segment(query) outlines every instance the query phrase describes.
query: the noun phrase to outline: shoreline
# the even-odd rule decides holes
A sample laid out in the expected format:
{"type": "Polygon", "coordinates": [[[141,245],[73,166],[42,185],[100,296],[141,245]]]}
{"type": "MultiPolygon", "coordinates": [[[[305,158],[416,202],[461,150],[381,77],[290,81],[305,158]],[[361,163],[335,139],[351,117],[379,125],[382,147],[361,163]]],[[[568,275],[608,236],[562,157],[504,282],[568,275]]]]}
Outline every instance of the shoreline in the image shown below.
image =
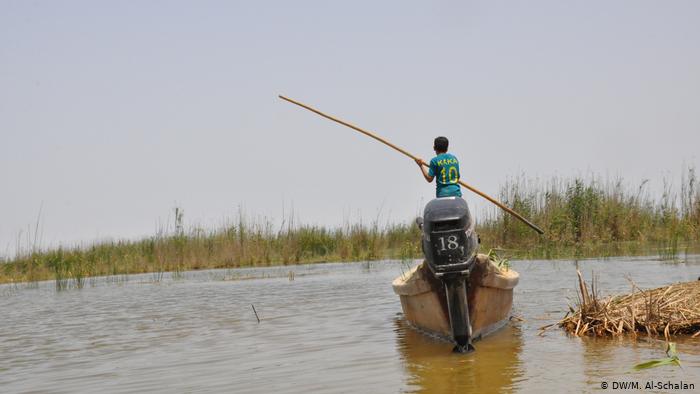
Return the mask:
{"type": "MultiPolygon", "coordinates": [[[[108,241],[86,246],[42,250],[32,244],[13,258],[0,260],[0,283],[74,279],[79,282],[87,277],[156,272],[178,272],[189,270],[299,264],[303,263],[351,261],[370,261],[384,259],[410,259],[422,257],[421,232],[414,222],[379,225],[379,218],[368,224],[350,222],[336,228],[295,224],[299,221],[292,215],[282,219],[281,227],[268,219],[250,220],[241,209],[237,218],[217,229],[185,226],[183,220],[184,211],[176,206],[173,225],[162,228],[153,236],[134,241],[108,241]]],[[[636,187],[623,184],[621,179],[604,182],[596,178],[551,179],[547,182],[530,182],[525,177],[506,182],[500,189],[499,200],[545,230],[545,235],[539,235],[506,213],[495,208],[478,216],[476,229],[481,241],[480,251],[496,250],[505,259],[560,259],[605,258],[616,256],[658,255],[663,261],[678,261],[684,255],[700,252],[700,190],[694,168],[690,168],[681,175],[685,180],[678,193],[667,186],[661,196],[651,197],[644,190],[645,182],[636,187]]]]}
{"type": "MultiPolygon", "coordinates": [[[[384,248],[380,250],[374,250],[375,254],[370,254],[366,251],[358,258],[348,258],[339,254],[303,256],[297,260],[286,262],[280,259],[236,261],[230,260],[223,262],[217,258],[209,262],[178,256],[161,262],[149,261],[143,255],[141,259],[135,259],[126,253],[109,261],[90,259],[91,251],[94,259],[96,249],[118,250],[133,249],[133,243],[97,244],[89,248],[60,249],[33,253],[17,260],[0,263],[0,284],[28,284],[46,281],[56,281],[58,288],[64,287],[59,284],[69,281],[78,282],[78,287],[82,287],[81,283],[91,278],[147,274],[161,275],[166,274],[177,276],[186,271],[197,271],[223,269],[280,267],[310,264],[367,262],[385,260],[407,261],[423,258],[422,253],[416,253],[417,245],[406,245],[402,248],[384,248]]],[[[528,250],[485,246],[483,242],[478,252],[485,253],[490,249],[496,250],[502,257],[515,261],[538,260],[545,261],[568,260],[601,260],[625,258],[666,261],[670,263],[686,263],[689,256],[697,256],[700,252],[700,245],[690,243],[679,247],[673,257],[663,250],[663,245],[633,241],[624,241],[607,244],[588,244],[560,246],[555,251],[536,248],[528,250]]],[[[163,249],[173,241],[163,240],[163,249]]],[[[150,240],[134,241],[134,243],[141,244],[150,240]]],[[[386,241],[384,236],[378,236],[378,240],[386,241]]]]}

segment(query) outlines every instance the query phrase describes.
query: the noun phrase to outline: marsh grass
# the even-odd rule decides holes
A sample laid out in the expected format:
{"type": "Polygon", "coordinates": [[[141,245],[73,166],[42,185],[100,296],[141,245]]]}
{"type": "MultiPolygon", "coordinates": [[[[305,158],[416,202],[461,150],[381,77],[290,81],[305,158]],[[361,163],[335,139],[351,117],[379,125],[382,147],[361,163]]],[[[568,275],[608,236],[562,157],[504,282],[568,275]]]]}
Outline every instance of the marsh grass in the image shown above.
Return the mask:
{"type": "MultiPolygon", "coordinates": [[[[177,280],[187,270],[341,261],[369,261],[386,258],[408,261],[421,257],[420,232],[414,223],[380,225],[379,216],[370,223],[347,223],[336,228],[298,224],[293,213],[284,218],[278,227],[269,218],[251,218],[240,209],[236,218],[215,229],[185,225],[184,212],[180,207],[174,209],[174,221],[149,238],[133,241],[109,241],[88,246],[42,250],[35,245],[19,251],[14,258],[0,261],[0,282],[35,282],[53,278],[58,289],[84,287],[86,278],[108,276],[114,283],[126,283],[129,274],[152,272],[153,282],[161,282],[168,271],[177,280]]],[[[679,261],[680,254],[698,251],[700,236],[700,198],[695,171],[691,168],[683,174],[680,192],[676,193],[670,182],[666,182],[659,197],[652,199],[647,180],[637,185],[627,185],[620,179],[604,181],[595,178],[553,179],[546,182],[519,178],[505,182],[499,193],[499,199],[545,230],[545,235],[540,236],[514,218],[495,208],[478,215],[477,229],[482,241],[481,250],[495,249],[503,259],[604,257],[655,254],[668,261],[679,261]]]]}
{"type": "Polygon", "coordinates": [[[85,247],[64,248],[21,254],[0,266],[0,282],[54,279],[58,290],[84,287],[91,277],[106,276],[110,282],[125,283],[128,274],[150,273],[152,283],[161,283],[168,271],[174,280],[183,279],[185,270],[297,264],[308,262],[346,261],[369,261],[381,258],[414,257],[418,250],[419,231],[415,225],[389,224],[383,227],[376,221],[369,225],[350,224],[334,229],[320,226],[296,225],[294,220],[288,218],[280,228],[274,228],[272,221],[264,218],[252,219],[241,213],[232,224],[226,224],[218,229],[208,231],[196,226],[188,228],[183,223],[183,210],[175,208],[175,224],[172,229],[164,228],[158,231],[155,236],[135,241],[109,241],[85,247]]]}
{"type": "Polygon", "coordinates": [[[662,260],[676,261],[682,250],[688,251],[697,248],[700,237],[700,192],[697,188],[695,170],[691,168],[683,173],[680,194],[675,192],[671,182],[665,181],[660,197],[653,199],[648,190],[648,181],[643,181],[637,186],[625,184],[622,179],[604,180],[597,178],[552,179],[546,182],[521,178],[507,181],[498,194],[501,200],[544,229],[545,234],[540,236],[512,217],[499,210],[489,209],[482,214],[478,229],[483,245],[492,248],[504,249],[509,256],[518,258],[599,257],[626,255],[658,254],[662,260]]]}

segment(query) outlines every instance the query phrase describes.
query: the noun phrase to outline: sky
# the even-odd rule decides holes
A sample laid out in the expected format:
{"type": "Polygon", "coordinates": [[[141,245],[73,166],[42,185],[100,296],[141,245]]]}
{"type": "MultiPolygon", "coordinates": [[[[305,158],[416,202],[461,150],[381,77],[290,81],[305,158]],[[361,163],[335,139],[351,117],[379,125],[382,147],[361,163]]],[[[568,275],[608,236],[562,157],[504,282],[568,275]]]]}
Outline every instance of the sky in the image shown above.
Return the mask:
{"type": "MultiPolygon", "coordinates": [[[[334,226],[356,221],[409,222],[434,195],[434,186],[426,183],[412,160],[358,133],[276,98],[281,93],[372,131],[429,161],[434,136],[445,135],[450,139],[450,151],[460,159],[462,179],[494,197],[505,180],[520,176],[539,179],[591,175],[623,178],[633,184],[647,178],[652,188],[660,188],[664,178],[678,182],[684,167],[700,167],[700,23],[700,1],[349,1],[0,1],[0,255],[12,256],[18,248],[81,245],[108,239],[139,239],[171,225],[174,207],[183,208],[185,225],[218,228],[244,212],[249,218],[276,222],[292,213],[300,223],[334,226]]],[[[477,215],[488,203],[470,193],[465,196],[477,215]]]]}

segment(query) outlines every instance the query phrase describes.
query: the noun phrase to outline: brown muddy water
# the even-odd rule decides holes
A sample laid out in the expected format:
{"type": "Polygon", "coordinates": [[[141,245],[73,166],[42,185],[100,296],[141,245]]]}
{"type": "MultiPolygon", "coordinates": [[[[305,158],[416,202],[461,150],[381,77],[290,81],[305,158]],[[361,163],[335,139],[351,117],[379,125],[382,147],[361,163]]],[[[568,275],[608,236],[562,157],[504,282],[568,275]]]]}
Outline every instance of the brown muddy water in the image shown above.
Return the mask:
{"type": "Polygon", "coordinates": [[[21,285],[0,285],[0,393],[40,392],[63,393],[86,392],[299,392],[364,392],[381,393],[410,392],[599,392],[604,381],[611,391],[617,383],[637,382],[642,392],[697,392],[700,388],[700,339],[677,340],[683,368],[667,366],[636,373],[632,365],[664,356],[662,341],[643,338],[607,340],[569,337],[556,327],[539,336],[539,327],[559,320],[575,297],[576,265],[589,277],[592,269],[598,276],[604,293],[629,291],[628,274],[640,287],[655,287],[679,281],[696,280],[700,274],[700,260],[683,263],[669,263],[646,259],[622,259],[573,261],[516,261],[511,264],[522,276],[515,293],[513,314],[517,316],[505,328],[475,344],[478,351],[468,355],[451,354],[451,344],[421,334],[407,325],[390,284],[406,267],[406,263],[386,262],[308,265],[268,268],[190,272],[175,276],[155,274],[88,280],[84,288],[56,292],[54,282],[44,282],[34,289],[21,285]],[[648,382],[695,384],[695,390],[643,389],[648,382]],[[262,322],[257,321],[250,304],[254,304],[262,322]]]}

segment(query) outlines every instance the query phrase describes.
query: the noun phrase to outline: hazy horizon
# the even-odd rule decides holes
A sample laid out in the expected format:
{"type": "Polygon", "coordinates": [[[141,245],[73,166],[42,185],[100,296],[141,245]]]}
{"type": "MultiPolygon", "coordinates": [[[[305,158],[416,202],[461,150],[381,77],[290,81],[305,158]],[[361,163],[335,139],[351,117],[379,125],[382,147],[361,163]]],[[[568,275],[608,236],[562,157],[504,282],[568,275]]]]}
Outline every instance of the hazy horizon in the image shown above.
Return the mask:
{"type": "MultiPolygon", "coordinates": [[[[347,220],[372,221],[380,211],[384,222],[408,222],[434,194],[434,187],[423,180],[415,163],[375,141],[277,98],[280,93],[377,133],[425,159],[430,159],[433,137],[444,134],[450,138],[450,151],[460,159],[462,179],[496,198],[499,186],[512,177],[540,178],[583,176],[622,177],[633,186],[648,178],[650,191],[659,194],[665,177],[678,186],[683,169],[700,167],[700,50],[700,3],[692,1],[588,1],[356,2],[341,4],[322,2],[96,2],[82,1],[28,2],[0,0],[0,173],[4,188],[0,196],[0,256],[13,254],[19,238],[34,230],[40,209],[41,247],[147,236],[171,221],[174,206],[184,208],[186,225],[217,226],[243,209],[248,215],[280,219],[292,209],[303,223],[335,226],[347,220]]],[[[489,204],[465,190],[465,196],[477,214],[489,204]]]]}

